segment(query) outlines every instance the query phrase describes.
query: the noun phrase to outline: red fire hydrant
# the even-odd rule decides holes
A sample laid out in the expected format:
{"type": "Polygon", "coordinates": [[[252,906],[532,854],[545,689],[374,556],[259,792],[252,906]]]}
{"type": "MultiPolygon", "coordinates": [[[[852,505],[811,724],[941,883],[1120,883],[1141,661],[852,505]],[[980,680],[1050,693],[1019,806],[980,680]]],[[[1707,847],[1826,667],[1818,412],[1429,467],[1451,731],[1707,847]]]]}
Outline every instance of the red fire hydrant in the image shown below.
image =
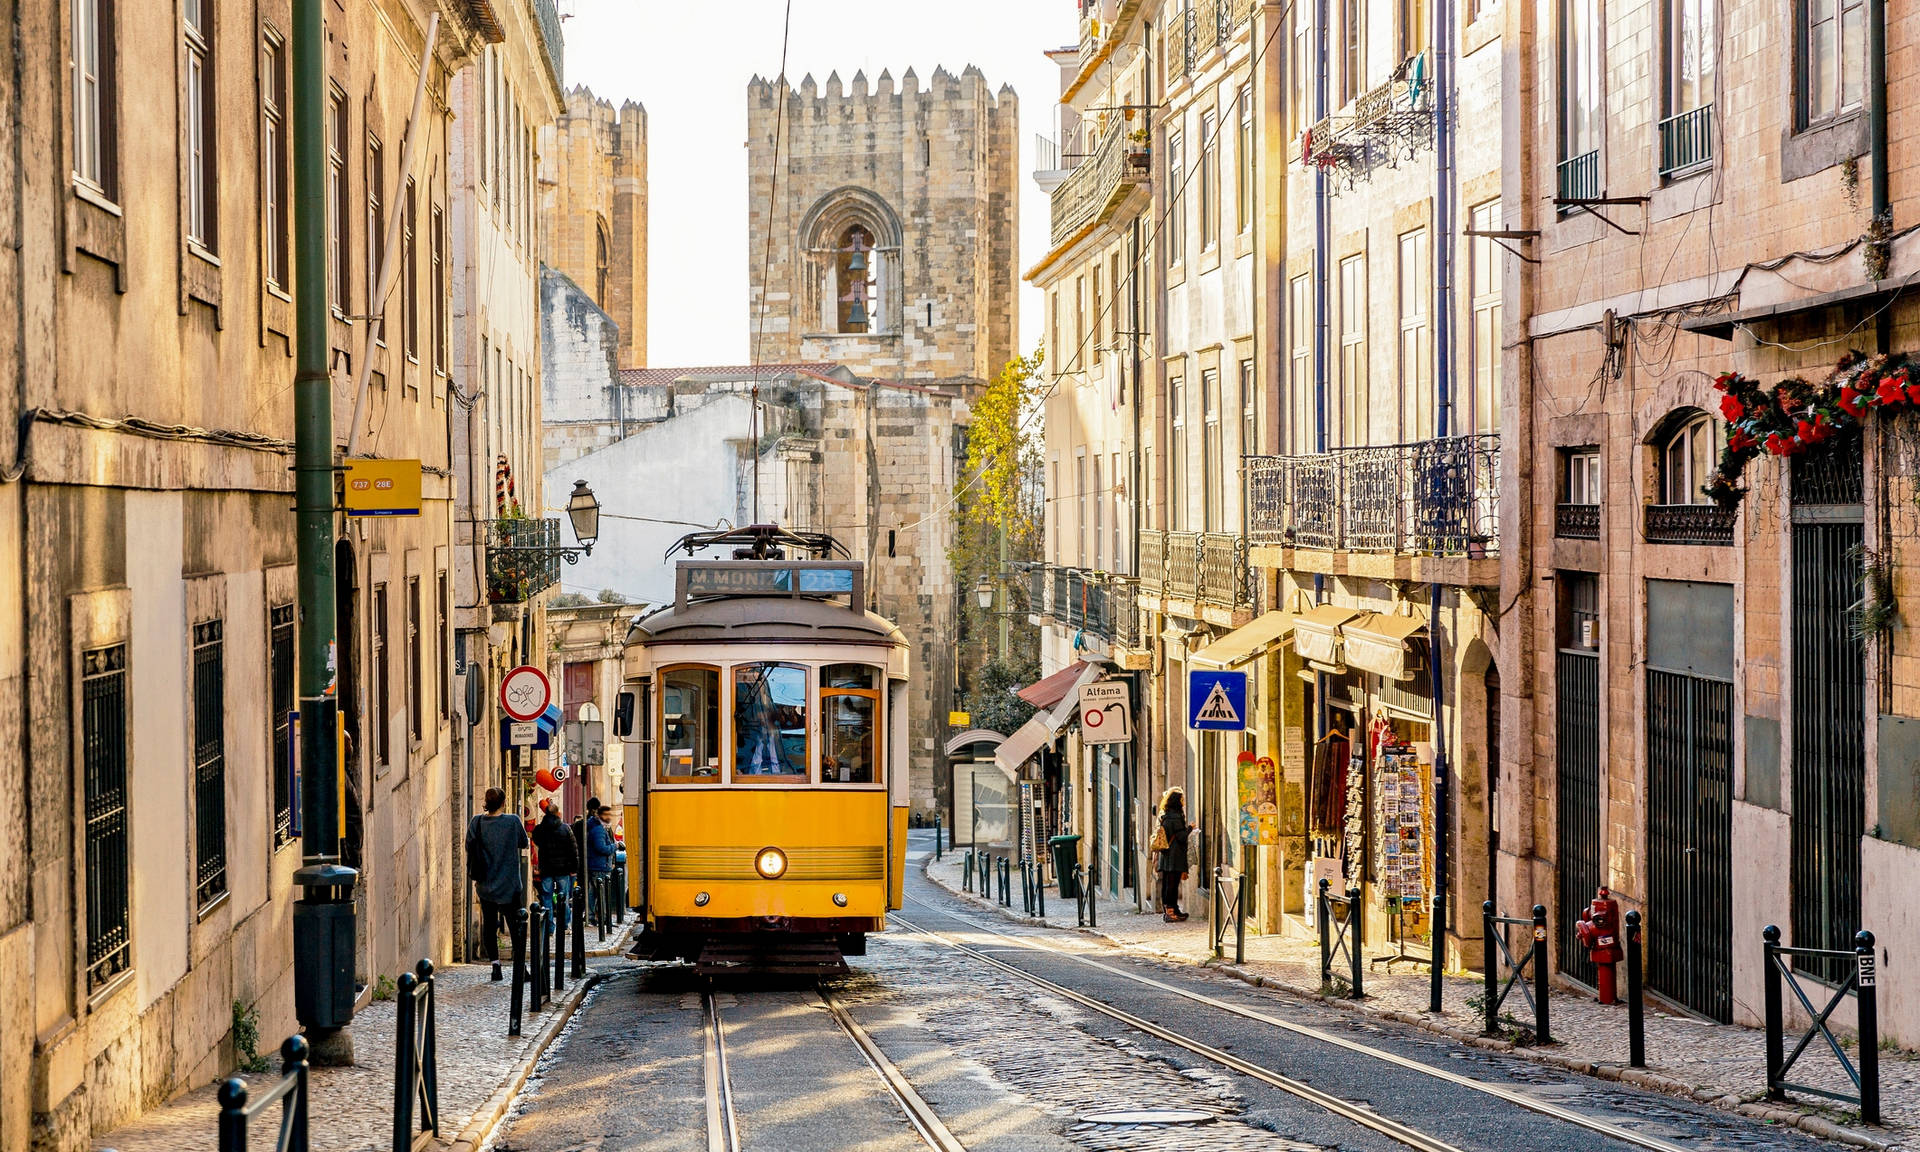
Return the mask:
{"type": "Polygon", "coordinates": [[[1619,909],[1608,888],[1604,886],[1598,889],[1596,896],[1576,926],[1576,938],[1581,945],[1588,949],[1597,969],[1597,982],[1599,1003],[1607,1005],[1617,1004],[1615,965],[1625,958],[1618,936],[1619,909]]]}

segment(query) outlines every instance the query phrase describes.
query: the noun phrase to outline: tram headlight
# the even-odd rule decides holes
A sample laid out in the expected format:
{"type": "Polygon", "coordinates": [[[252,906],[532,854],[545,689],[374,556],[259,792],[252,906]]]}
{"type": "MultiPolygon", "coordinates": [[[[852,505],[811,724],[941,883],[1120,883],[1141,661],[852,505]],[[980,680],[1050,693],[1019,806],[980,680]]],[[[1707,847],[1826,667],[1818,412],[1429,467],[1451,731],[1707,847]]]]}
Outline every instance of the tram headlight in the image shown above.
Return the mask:
{"type": "Polygon", "coordinates": [[[783,851],[775,847],[769,847],[761,850],[755,857],[755,869],[761,877],[769,880],[779,878],[786,871],[788,863],[787,858],[783,851]]]}
{"type": "Polygon", "coordinates": [[[848,898],[846,894],[841,892],[837,892],[832,895],[832,901],[837,907],[844,908],[848,906],[848,898]]]}
{"type": "Polygon", "coordinates": [[[698,907],[704,907],[709,903],[711,896],[706,892],[702,891],[697,893],[694,898],[694,904],[698,907]]]}

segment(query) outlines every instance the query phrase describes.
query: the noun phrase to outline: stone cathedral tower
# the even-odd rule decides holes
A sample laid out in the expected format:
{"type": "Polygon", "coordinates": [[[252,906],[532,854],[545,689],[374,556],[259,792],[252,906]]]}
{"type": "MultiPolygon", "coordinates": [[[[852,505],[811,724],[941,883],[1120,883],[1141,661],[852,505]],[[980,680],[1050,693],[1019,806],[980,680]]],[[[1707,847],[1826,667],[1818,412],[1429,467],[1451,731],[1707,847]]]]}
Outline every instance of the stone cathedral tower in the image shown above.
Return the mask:
{"type": "Polygon", "coordinates": [[[1017,178],[1017,99],[1009,86],[994,93],[977,67],[956,75],[938,68],[924,91],[910,68],[896,85],[885,70],[870,90],[865,73],[857,73],[846,93],[836,72],[819,92],[810,74],[797,88],[756,77],[749,86],[750,345],[757,340],[759,362],[840,362],[859,376],[925,384],[984,382],[993,378],[1016,350],[1017,178]]]}
{"type": "Polygon", "coordinates": [[[875,609],[895,621],[912,644],[910,793],[914,811],[925,814],[950,799],[950,782],[938,744],[954,704],[957,596],[949,557],[958,425],[966,423],[969,403],[1016,352],[1018,100],[1007,86],[995,94],[978,68],[957,75],[938,69],[924,91],[910,69],[896,85],[887,71],[872,86],[858,73],[845,93],[836,73],[821,92],[810,75],[797,87],[755,78],[749,86],[749,341],[756,362],[844,366],[857,382],[828,390],[817,439],[787,449],[806,453],[823,477],[817,506],[788,513],[832,534],[867,566],[875,609]]]}

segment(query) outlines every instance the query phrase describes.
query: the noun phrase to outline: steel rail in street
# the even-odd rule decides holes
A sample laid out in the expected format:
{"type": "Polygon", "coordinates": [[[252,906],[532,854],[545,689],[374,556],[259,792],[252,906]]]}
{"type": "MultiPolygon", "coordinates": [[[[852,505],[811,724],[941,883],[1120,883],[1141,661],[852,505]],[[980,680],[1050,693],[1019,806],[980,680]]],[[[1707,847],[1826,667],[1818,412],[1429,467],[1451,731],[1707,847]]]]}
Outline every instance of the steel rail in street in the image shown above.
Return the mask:
{"type": "Polygon", "coordinates": [[[1455,1146],[1351,1102],[1109,1005],[1105,1002],[1067,988],[942,935],[919,927],[896,915],[891,920],[907,928],[998,969],[1003,970],[1045,990],[1161,1040],[1187,1050],[1236,1073],[1267,1084],[1385,1136],[1419,1152],[1461,1152],[1455,1146]]]}
{"type": "Polygon", "coordinates": [[[715,996],[711,991],[701,994],[706,1011],[704,1057],[706,1092],[706,1112],[707,1152],[740,1152],[738,1129],[734,1110],[725,1044],[724,1030],[715,996]]]}
{"type": "MultiPolygon", "coordinates": [[[[1178,997],[1480,1093],[1650,1152],[1689,1152],[1688,1148],[1609,1123],[1511,1089],[1439,1068],[1312,1027],[1291,1022],[1139,974],[1021,936],[1003,932],[969,916],[941,910],[940,914],[968,923],[989,934],[1018,943],[1025,948],[1065,958],[1178,997]]],[[[1222,1052],[1217,1055],[1203,1043],[1178,1035],[1058,985],[932,931],[917,926],[895,914],[892,919],[915,932],[934,939],[1081,1004],[1239,1070],[1256,1067],[1222,1052]]],[[[1308,1098],[1350,1118],[1359,1119],[1348,1109],[1374,1114],[1307,1087],[1315,1095],[1308,1098]]],[[[1400,1124],[1386,1121],[1418,1138],[1411,1146],[1426,1149],[1444,1149],[1449,1147],[1400,1124]]],[[[1263,1069],[1245,1073],[1292,1093],[1294,1082],[1280,1083],[1284,1078],[1263,1069]]],[[[1383,1128],[1375,1128],[1399,1140],[1400,1136],[1383,1128]]]]}
{"type": "Polygon", "coordinates": [[[916,1091],[906,1077],[882,1051],[865,1029],[840,1005],[834,1001],[824,986],[816,989],[824,1006],[859,1048],[869,1065],[881,1078],[923,1141],[936,1152],[966,1152],[965,1146],[948,1130],[931,1107],[916,1091]]]}

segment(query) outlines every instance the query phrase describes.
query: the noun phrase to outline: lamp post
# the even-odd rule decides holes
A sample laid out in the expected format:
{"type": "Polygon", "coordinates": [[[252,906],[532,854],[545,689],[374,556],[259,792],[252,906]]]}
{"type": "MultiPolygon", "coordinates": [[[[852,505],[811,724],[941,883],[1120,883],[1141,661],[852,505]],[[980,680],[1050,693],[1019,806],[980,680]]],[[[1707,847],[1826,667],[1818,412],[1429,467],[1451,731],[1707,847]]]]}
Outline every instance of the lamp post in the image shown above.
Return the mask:
{"type": "Polygon", "coordinates": [[[1009,613],[1005,611],[993,611],[997,588],[995,578],[983,573],[977,580],[974,590],[976,602],[980,609],[997,617],[998,625],[998,649],[1000,661],[1004,664],[1008,658],[1010,639],[1007,620],[1009,613]]]}

